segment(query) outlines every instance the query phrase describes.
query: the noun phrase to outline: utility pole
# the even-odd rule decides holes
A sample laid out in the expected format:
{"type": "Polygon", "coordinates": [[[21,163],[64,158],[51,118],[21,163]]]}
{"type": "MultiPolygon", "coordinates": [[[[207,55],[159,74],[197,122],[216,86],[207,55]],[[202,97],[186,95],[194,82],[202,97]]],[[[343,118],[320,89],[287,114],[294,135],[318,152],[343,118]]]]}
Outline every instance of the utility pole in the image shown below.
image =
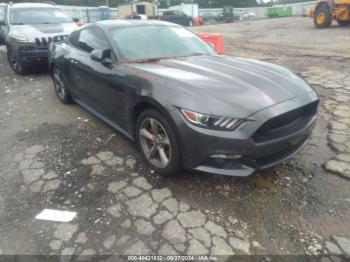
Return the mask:
{"type": "Polygon", "coordinates": [[[109,7],[109,0],[106,0],[106,6],[109,7]]]}

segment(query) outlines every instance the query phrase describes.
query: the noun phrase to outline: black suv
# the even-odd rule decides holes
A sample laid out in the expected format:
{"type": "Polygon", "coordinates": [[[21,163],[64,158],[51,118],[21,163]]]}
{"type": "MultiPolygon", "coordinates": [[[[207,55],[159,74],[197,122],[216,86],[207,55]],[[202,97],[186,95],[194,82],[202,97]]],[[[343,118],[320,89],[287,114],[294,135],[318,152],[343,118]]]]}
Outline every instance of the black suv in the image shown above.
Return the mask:
{"type": "Polygon", "coordinates": [[[12,69],[18,74],[25,74],[28,68],[34,64],[41,63],[47,63],[48,51],[48,46],[51,41],[59,41],[65,39],[73,31],[77,28],[77,24],[58,7],[52,4],[24,3],[22,4],[8,4],[6,7],[0,6],[0,33],[0,37],[7,48],[8,61],[12,69]]]}
{"type": "Polygon", "coordinates": [[[193,19],[192,17],[187,15],[183,12],[178,10],[170,10],[168,11],[164,11],[163,15],[161,16],[152,16],[148,17],[148,19],[153,20],[161,20],[166,21],[184,26],[187,26],[192,27],[193,25],[193,19]]]}

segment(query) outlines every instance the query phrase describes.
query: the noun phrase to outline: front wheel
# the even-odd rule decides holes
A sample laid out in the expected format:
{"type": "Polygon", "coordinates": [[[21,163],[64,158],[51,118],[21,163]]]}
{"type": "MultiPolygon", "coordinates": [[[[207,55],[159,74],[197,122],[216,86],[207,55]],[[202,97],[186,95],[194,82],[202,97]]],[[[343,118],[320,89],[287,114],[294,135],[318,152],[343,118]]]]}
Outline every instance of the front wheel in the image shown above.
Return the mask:
{"type": "Polygon", "coordinates": [[[26,75],[28,70],[27,69],[25,65],[21,62],[19,57],[11,50],[12,49],[8,47],[7,50],[7,59],[9,64],[11,68],[16,74],[21,75],[26,75]]]}
{"type": "Polygon", "coordinates": [[[179,144],[176,139],[175,132],[166,118],[158,112],[154,110],[146,110],[141,113],[137,121],[136,130],[136,137],[138,146],[144,159],[150,167],[156,171],[157,173],[165,176],[174,175],[181,171],[182,165],[179,144]]]}
{"type": "Polygon", "coordinates": [[[327,4],[323,4],[317,8],[316,9],[314,15],[314,23],[317,29],[318,28],[325,28],[329,27],[332,23],[332,15],[327,4]]]}
{"type": "Polygon", "coordinates": [[[67,87],[63,79],[62,73],[57,66],[54,65],[52,69],[52,73],[51,73],[54,85],[55,92],[58,99],[64,104],[70,104],[72,101],[71,96],[67,87]]]}

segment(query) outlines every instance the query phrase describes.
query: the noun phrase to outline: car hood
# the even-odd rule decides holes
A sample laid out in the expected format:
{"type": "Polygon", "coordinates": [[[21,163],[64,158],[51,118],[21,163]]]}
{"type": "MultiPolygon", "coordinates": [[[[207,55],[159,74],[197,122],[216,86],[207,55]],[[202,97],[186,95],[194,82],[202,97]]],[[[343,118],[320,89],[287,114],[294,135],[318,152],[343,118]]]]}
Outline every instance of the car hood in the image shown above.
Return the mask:
{"type": "Polygon", "coordinates": [[[27,38],[30,42],[35,42],[35,38],[39,38],[46,37],[44,38],[59,36],[70,35],[77,27],[76,23],[65,23],[61,24],[46,24],[24,25],[13,25],[11,28],[11,32],[9,32],[13,35],[16,35],[27,38]]]}
{"type": "MultiPolygon", "coordinates": [[[[313,89],[303,80],[287,69],[273,64],[250,59],[235,58],[221,55],[209,55],[205,56],[199,56],[177,59],[166,59],[156,63],[131,64],[132,67],[150,75],[154,78],[160,79],[169,86],[173,87],[197,100],[202,109],[202,113],[209,113],[224,116],[231,116],[244,118],[249,116],[256,112],[261,110],[313,91],[313,89]]],[[[185,105],[174,105],[177,106],[187,106],[185,105]]]]}

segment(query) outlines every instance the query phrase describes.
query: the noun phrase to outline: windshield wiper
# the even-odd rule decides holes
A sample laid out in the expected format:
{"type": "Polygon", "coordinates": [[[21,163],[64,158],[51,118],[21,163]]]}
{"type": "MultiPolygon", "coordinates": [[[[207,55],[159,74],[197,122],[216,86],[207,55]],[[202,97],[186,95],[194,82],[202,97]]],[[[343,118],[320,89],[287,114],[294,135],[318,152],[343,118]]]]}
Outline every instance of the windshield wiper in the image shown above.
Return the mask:
{"type": "Polygon", "coordinates": [[[207,55],[203,53],[191,53],[191,54],[183,56],[171,56],[167,57],[151,58],[144,59],[128,60],[124,61],[124,63],[154,63],[158,62],[162,60],[173,59],[178,59],[188,57],[194,56],[207,55]]]}
{"type": "Polygon", "coordinates": [[[204,53],[191,53],[191,54],[179,57],[181,58],[188,57],[196,56],[207,55],[204,53]]]}
{"type": "Polygon", "coordinates": [[[128,60],[123,63],[154,63],[158,62],[162,59],[164,58],[147,58],[149,59],[145,59],[129,60],[128,60]]]}

